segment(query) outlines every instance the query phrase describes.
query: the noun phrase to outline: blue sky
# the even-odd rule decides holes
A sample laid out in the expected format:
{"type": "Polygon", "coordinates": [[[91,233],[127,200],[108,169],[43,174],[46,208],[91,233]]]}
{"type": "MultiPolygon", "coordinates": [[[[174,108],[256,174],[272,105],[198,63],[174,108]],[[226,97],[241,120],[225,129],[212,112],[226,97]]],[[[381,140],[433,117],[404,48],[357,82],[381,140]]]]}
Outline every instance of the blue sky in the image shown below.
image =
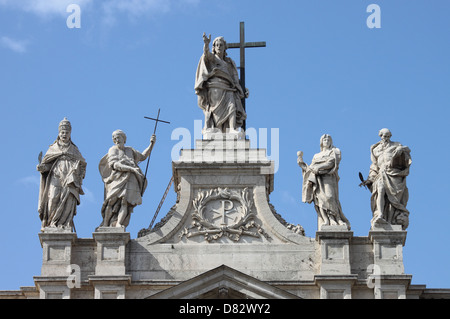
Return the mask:
{"type": "MultiPolygon", "coordinates": [[[[171,176],[171,152],[180,140],[171,136],[178,127],[190,130],[194,144],[194,121],[203,119],[194,90],[195,73],[203,45],[202,34],[223,35],[228,42],[239,41],[239,21],[245,21],[247,41],[267,41],[267,48],[247,49],[246,78],[251,97],[247,100],[247,127],[268,131],[268,154],[278,162],[271,202],[287,222],[303,225],[307,236],[314,237],[318,222],[313,206],[301,202],[301,171],[296,162],[296,152],[301,149],[308,164],[319,149],[320,135],[328,133],[342,153],[340,172],[340,199],[344,213],[351,223],[354,236],[368,236],[371,216],[369,191],[359,187],[358,171],[367,176],[370,164],[369,147],[379,140],[378,130],[385,127],[391,129],[394,140],[410,147],[413,162],[408,180],[410,221],[404,253],[405,273],[413,275],[413,284],[425,284],[430,288],[450,288],[448,268],[450,261],[448,227],[450,223],[450,208],[446,201],[450,192],[448,163],[450,156],[448,123],[450,94],[450,22],[448,18],[450,1],[409,1],[394,0],[346,1],[324,0],[292,1],[138,0],[0,0],[0,103],[2,111],[0,130],[5,142],[0,162],[2,173],[1,195],[3,228],[0,234],[0,290],[16,290],[23,286],[34,286],[33,277],[40,275],[42,251],[39,241],[40,222],[37,211],[39,175],[36,169],[38,155],[56,139],[58,123],[66,116],[73,123],[72,139],[88,162],[84,193],[75,221],[78,238],[89,238],[101,221],[100,211],[103,199],[103,184],[98,171],[98,162],[112,144],[111,133],[118,128],[124,130],[128,137],[127,144],[141,151],[147,147],[154,124],[143,116],[155,117],[161,107],[161,117],[172,124],[158,126],[157,142],[151,157],[149,172],[149,185],[142,205],[135,209],[128,230],[135,239],[139,230],[148,227],[171,176]],[[381,9],[381,28],[371,30],[366,24],[368,4],[377,3],[381,9]],[[66,6],[73,3],[81,7],[81,28],[68,29],[66,6]],[[280,136],[273,144],[269,141],[276,129],[280,136]]],[[[175,202],[175,193],[172,188],[157,219],[163,217],[175,202]]],[[[239,62],[238,50],[229,50],[228,55],[239,62]]],[[[251,141],[254,148],[264,144],[262,140],[251,141]]]]}

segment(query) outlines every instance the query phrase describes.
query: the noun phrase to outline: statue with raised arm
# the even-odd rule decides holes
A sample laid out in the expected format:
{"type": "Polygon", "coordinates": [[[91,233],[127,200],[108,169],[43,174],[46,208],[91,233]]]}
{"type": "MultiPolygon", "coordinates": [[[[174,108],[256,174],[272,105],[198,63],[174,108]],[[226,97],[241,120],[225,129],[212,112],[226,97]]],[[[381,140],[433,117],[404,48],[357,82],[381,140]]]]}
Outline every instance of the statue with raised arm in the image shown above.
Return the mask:
{"type": "Polygon", "coordinates": [[[126,135],[122,130],[117,130],[112,133],[112,138],[115,145],[110,148],[108,152],[101,160],[99,164],[99,169],[104,185],[104,202],[101,211],[103,219],[100,227],[121,227],[125,229],[128,225],[134,208],[142,203],[142,196],[145,190],[147,183],[146,178],[137,164],[147,159],[150,155],[156,140],[156,136],[152,135],[149,145],[142,153],[131,147],[125,146],[126,140],[126,135]]]}
{"type": "Polygon", "coordinates": [[[367,186],[372,193],[371,200],[371,207],[373,215],[371,222],[372,227],[385,224],[397,225],[401,225],[404,231],[409,225],[409,212],[406,207],[409,196],[408,189],[406,185],[406,178],[409,174],[409,169],[412,162],[409,148],[397,142],[391,142],[392,135],[389,129],[384,128],[379,131],[380,141],[371,146],[370,150],[372,162],[367,180],[363,180],[360,186],[367,186]]]}
{"type": "Polygon", "coordinates": [[[198,105],[203,110],[205,117],[205,123],[203,133],[210,132],[237,133],[239,128],[242,127],[247,115],[242,105],[241,99],[248,97],[248,90],[244,91],[240,84],[237,69],[235,63],[231,58],[227,57],[227,44],[223,37],[218,37],[213,41],[211,53],[209,50],[209,45],[211,41],[211,35],[207,36],[203,34],[204,47],[203,54],[199,62],[196,74],[195,91],[198,96],[198,105]]]}
{"type": "Polygon", "coordinates": [[[49,148],[43,158],[39,157],[39,163],[36,168],[41,174],[38,210],[41,221],[41,231],[45,231],[46,228],[53,228],[65,231],[73,231],[74,228],[73,219],[76,214],[76,209],[80,202],[80,195],[84,194],[82,187],[82,182],[85,176],[86,168],[87,164],[76,145],[71,141],[71,133],[72,129],[71,124],[65,117],[59,124],[57,139],[49,148]]]}
{"type": "Polygon", "coordinates": [[[341,158],[341,151],[333,145],[332,139],[330,135],[326,134],[320,138],[320,152],[315,154],[310,165],[307,165],[303,160],[303,152],[299,151],[297,154],[298,157],[297,162],[302,169],[303,180],[302,193],[302,201],[306,203],[314,202],[314,206],[318,216],[318,227],[319,231],[325,225],[344,225],[349,230],[351,225],[343,213],[339,199],[339,193],[338,186],[339,178],[338,171],[341,158]]]}

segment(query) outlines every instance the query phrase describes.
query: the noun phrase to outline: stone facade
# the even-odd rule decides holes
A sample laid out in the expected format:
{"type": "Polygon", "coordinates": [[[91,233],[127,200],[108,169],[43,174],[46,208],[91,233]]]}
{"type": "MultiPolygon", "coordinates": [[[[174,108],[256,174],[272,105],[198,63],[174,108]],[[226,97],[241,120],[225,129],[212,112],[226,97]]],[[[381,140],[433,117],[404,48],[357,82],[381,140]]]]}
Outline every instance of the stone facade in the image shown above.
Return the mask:
{"type": "Polygon", "coordinates": [[[269,201],[269,195],[273,191],[274,163],[268,159],[264,149],[251,149],[249,141],[219,134],[196,142],[196,149],[182,150],[179,160],[173,162],[174,185],[178,195],[177,201],[165,218],[152,229],[142,230],[137,238],[132,239],[123,227],[98,227],[91,238],[78,238],[76,233],[68,231],[43,231],[39,236],[43,250],[42,275],[34,277],[35,287],[23,288],[19,291],[1,292],[0,298],[12,298],[131,299],[205,298],[306,299],[389,299],[450,298],[450,289],[437,290],[411,284],[412,275],[405,274],[402,255],[407,233],[401,226],[386,226],[370,230],[367,237],[357,237],[344,225],[322,226],[314,238],[306,237],[301,226],[286,223],[269,201]]]}

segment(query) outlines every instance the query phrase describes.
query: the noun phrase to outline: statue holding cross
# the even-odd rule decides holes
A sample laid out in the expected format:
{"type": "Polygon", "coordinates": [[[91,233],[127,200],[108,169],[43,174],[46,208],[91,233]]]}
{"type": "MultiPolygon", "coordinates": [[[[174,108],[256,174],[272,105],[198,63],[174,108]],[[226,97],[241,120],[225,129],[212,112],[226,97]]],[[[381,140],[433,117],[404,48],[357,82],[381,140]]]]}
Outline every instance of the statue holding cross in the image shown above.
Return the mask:
{"type": "Polygon", "coordinates": [[[245,48],[252,47],[260,47],[265,46],[265,42],[260,42],[246,43],[244,37],[244,23],[241,21],[240,30],[240,43],[235,43],[228,45],[223,37],[218,37],[214,39],[210,53],[209,48],[211,40],[211,34],[208,38],[204,32],[203,36],[204,46],[203,54],[199,62],[196,74],[195,91],[198,96],[198,105],[203,110],[205,117],[205,122],[203,133],[239,133],[239,128],[245,129],[245,121],[247,117],[245,106],[245,98],[249,97],[249,92],[245,85],[245,48]],[[240,48],[241,58],[240,73],[241,77],[239,80],[238,69],[234,61],[227,56],[226,48],[240,48]]]}
{"type": "Polygon", "coordinates": [[[198,97],[198,105],[204,111],[205,119],[203,134],[208,132],[237,133],[247,116],[242,104],[241,100],[245,98],[245,93],[239,82],[238,74],[236,66],[233,60],[226,56],[226,42],[223,37],[218,37],[213,41],[212,52],[209,51],[209,45],[211,41],[211,34],[208,38],[204,33],[203,37],[204,43],[204,51],[199,63],[196,76],[195,90],[198,97]]]}
{"type": "Polygon", "coordinates": [[[120,227],[125,228],[128,226],[133,209],[138,205],[142,204],[142,190],[145,190],[147,182],[145,177],[138,165],[138,163],[143,161],[149,157],[157,138],[153,133],[150,141],[150,145],[141,153],[133,148],[125,145],[127,137],[125,133],[121,130],[117,130],[112,133],[112,137],[114,144],[109,150],[107,154],[102,158],[99,164],[99,169],[104,185],[104,202],[101,211],[103,219],[100,227],[120,227]]]}
{"type": "Polygon", "coordinates": [[[159,119],[159,110],[157,119],[145,117],[155,121],[155,128],[150,140],[150,144],[142,153],[129,146],[125,146],[127,136],[122,130],[117,130],[113,132],[112,137],[114,144],[109,150],[107,154],[102,158],[99,164],[99,169],[104,185],[104,202],[101,211],[103,219],[100,227],[121,227],[125,229],[128,225],[134,208],[142,203],[142,197],[147,185],[147,178],[148,160],[146,170],[144,175],[138,164],[143,161],[149,159],[156,140],[156,129],[158,122],[168,123],[159,119]]]}

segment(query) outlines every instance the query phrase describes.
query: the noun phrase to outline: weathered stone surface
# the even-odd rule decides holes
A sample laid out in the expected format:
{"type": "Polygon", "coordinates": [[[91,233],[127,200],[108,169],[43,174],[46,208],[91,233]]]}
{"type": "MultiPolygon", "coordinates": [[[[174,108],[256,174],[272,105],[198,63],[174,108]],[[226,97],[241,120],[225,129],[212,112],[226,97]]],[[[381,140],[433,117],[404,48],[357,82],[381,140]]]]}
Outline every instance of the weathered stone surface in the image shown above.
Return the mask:
{"type": "Polygon", "coordinates": [[[76,145],[72,142],[71,137],[72,127],[70,122],[65,117],[60,123],[58,129],[58,136],[56,140],[49,148],[42,159],[42,153],[38,156],[39,163],[36,168],[40,173],[40,184],[38,210],[41,221],[41,230],[49,232],[55,229],[62,231],[73,231],[74,227],[73,219],[76,214],[76,209],[80,202],[80,195],[84,194],[82,187],[82,182],[85,176],[86,168],[87,164],[76,145]]]}
{"type": "Polygon", "coordinates": [[[112,135],[113,141],[115,145],[110,148],[108,152],[101,160],[99,164],[99,170],[105,186],[104,202],[101,211],[103,220],[100,227],[117,227],[125,229],[128,225],[134,208],[142,203],[142,197],[147,185],[147,181],[138,164],[149,157],[156,141],[156,136],[152,135],[149,145],[142,153],[131,147],[125,146],[126,140],[126,134],[120,130],[115,130],[112,135]]]}
{"type": "Polygon", "coordinates": [[[371,205],[373,216],[371,222],[372,228],[379,227],[383,227],[383,225],[401,225],[403,230],[406,230],[409,225],[409,212],[406,207],[409,198],[409,194],[406,182],[406,178],[409,174],[409,170],[412,162],[409,148],[397,142],[390,141],[392,134],[389,129],[384,128],[379,131],[379,135],[381,140],[370,148],[372,162],[367,180],[363,181],[361,185],[368,187],[372,194],[371,199],[371,205]]]}
{"type": "Polygon", "coordinates": [[[318,216],[318,229],[329,226],[338,225],[344,225],[350,230],[350,223],[344,215],[339,198],[339,188],[338,184],[340,178],[338,172],[340,162],[342,157],[340,149],[336,148],[333,144],[331,136],[325,133],[320,139],[320,152],[314,155],[312,162],[308,166],[303,160],[303,151],[297,152],[298,158],[297,163],[302,169],[303,180],[302,193],[302,201],[308,203],[313,203],[318,216]]]}
{"type": "Polygon", "coordinates": [[[273,164],[265,155],[265,150],[251,150],[248,141],[233,138],[230,146],[217,139],[197,141],[196,150],[183,150],[179,160],[172,162],[177,201],[168,214],[156,228],[142,232],[140,237],[133,239],[122,227],[98,227],[91,238],[79,239],[74,233],[57,231],[39,233],[44,252],[42,275],[34,278],[35,288],[24,288],[21,293],[0,294],[0,298],[87,298],[91,299],[198,298],[262,298],[353,299],[443,297],[450,297],[450,291],[430,292],[423,286],[411,285],[411,276],[404,273],[402,248],[405,243],[406,233],[399,224],[372,228],[367,237],[355,237],[346,225],[322,225],[314,238],[307,237],[300,225],[294,226],[285,221],[269,200],[274,184],[273,164]]]}
{"type": "Polygon", "coordinates": [[[209,47],[211,40],[211,34],[208,38],[204,33],[203,38],[204,43],[203,54],[199,62],[196,74],[195,91],[198,96],[198,105],[203,110],[205,117],[205,126],[203,130],[203,134],[225,133],[239,133],[238,129],[242,126],[247,116],[241,100],[249,95],[240,84],[237,68],[233,60],[226,55],[227,45],[224,37],[218,37],[213,41],[211,53],[209,47]]]}

